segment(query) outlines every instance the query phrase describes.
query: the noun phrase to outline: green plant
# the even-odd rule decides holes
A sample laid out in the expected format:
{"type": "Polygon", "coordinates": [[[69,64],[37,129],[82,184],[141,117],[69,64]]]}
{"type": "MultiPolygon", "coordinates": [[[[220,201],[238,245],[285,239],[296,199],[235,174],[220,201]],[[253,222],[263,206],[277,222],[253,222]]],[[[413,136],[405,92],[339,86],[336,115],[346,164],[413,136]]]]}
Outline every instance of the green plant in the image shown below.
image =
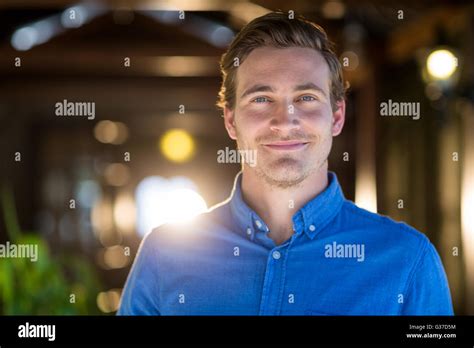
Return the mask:
{"type": "Polygon", "coordinates": [[[12,192],[4,186],[2,192],[2,209],[8,238],[10,243],[18,245],[26,244],[38,246],[38,261],[34,262],[27,258],[0,258],[0,313],[7,315],[68,315],[99,314],[96,302],[96,297],[101,286],[93,267],[90,262],[75,255],[64,255],[60,253],[53,256],[46,241],[37,234],[31,232],[21,231],[18,221],[12,192]],[[71,303],[72,293],[76,302],[71,303]]]}

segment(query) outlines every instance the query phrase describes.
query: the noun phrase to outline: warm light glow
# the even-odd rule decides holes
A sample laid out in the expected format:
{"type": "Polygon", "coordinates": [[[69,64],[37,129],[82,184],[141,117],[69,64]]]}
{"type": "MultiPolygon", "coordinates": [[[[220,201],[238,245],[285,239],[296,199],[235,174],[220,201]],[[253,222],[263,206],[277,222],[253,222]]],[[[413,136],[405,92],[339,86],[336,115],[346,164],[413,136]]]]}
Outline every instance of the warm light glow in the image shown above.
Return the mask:
{"type": "Polygon", "coordinates": [[[118,310],[120,301],[120,297],[121,293],[120,289],[113,289],[104,292],[100,292],[97,296],[97,300],[96,298],[98,308],[103,312],[106,313],[110,313],[118,310]]]}
{"type": "Polygon", "coordinates": [[[166,223],[185,223],[191,221],[193,217],[207,210],[207,206],[204,200],[196,191],[194,185],[189,179],[180,177],[168,180],[157,176],[145,178],[138,186],[136,191],[137,213],[137,227],[140,234],[144,235],[149,232],[154,228],[166,223]]]}
{"type": "Polygon", "coordinates": [[[98,239],[101,233],[107,233],[111,231],[113,227],[113,222],[112,209],[110,201],[106,199],[101,200],[96,202],[91,211],[91,222],[95,233],[98,239]]]}
{"type": "Polygon", "coordinates": [[[94,135],[97,140],[103,143],[118,145],[123,143],[128,137],[128,128],[124,123],[120,122],[116,122],[108,120],[104,120],[97,123],[94,129],[94,135]]]}
{"type": "Polygon", "coordinates": [[[168,199],[163,206],[164,209],[166,204],[166,219],[170,222],[176,223],[189,222],[193,217],[207,209],[205,201],[198,193],[191,189],[184,188],[178,189],[169,192],[168,199]]]}
{"type": "Polygon", "coordinates": [[[196,56],[170,56],[168,57],[162,57],[150,58],[146,60],[146,63],[152,64],[155,73],[159,75],[179,77],[192,76],[214,76],[219,72],[216,68],[216,57],[196,56]]]}
{"type": "Polygon", "coordinates": [[[119,269],[124,267],[128,265],[130,258],[125,254],[125,250],[123,246],[119,245],[109,247],[105,248],[101,253],[103,264],[106,269],[119,269]]]}
{"type": "Polygon", "coordinates": [[[262,6],[250,2],[244,1],[246,2],[236,2],[232,5],[230,13],[235,18],[239,20],[242,24],[246,24],[252,20],[256,18],[264,15],[272,11],[262,6]]]}
{"type": "Polygon", "coordinates": [[[343,17],[345,13],[345,6],[342,2],[333,0],[324,3],[321,10],[324,16],[325,17],[331,19],[339,19],[343,17]]]}
{"type": "Polygon", "coordinates": [[[356,70],[359,65],[359,58],[357,54],[353,51],[346,51],[340,56],[340,60],[342,64],[343,69],[350,71],[352,71],[356,70]]]}
{"type": "Polygon", "coordinates": [[[447,79],[454,73],[457,67],[458,63],[457,59],[453,53],[448,50],[444,49],[434,50],[428,57],[427,60],[427,70],[431,77],[442,80],[447,79]]]}
{"type": "Polygon", "coordinates": [[[141,10],[154,11],[176,11],[180,10],[187,11],[221,11],[226,9],[226,3],[218,0],[202,0],[198,1],[180,0],[162,0],[158,1],[154,0],[144,0],[139,2],[138,8],[141,10]]]}
{"type": "Polygon", "coordinates": [[[135,214],[135,203],[132,195],[127,193],[120,193],[117,197],[114,204],[114,210],[113,212],[116,225],[119,230],[124,233],[128,233],[132,232],[135,228],[136,217],[135,214]]]}
{"type": "Polygon", "coordinates": [[[93,207],[91,213],[91,221],[93,228],[94,233],[96,237],[100,242],[103,246],[109,246],[121,243],[121,235],[114,232],[114,225],[113,208],[112,204],[110,200],[106,198],[101,198],[103,199],[97,201],[93,207]]]}
{"type": "Polygon", "coordinates": [[[361,171],[356,175],[355,196],[355,203],[360,207],[375,213],[377,213],[377,204],[376,185],[375,178],[367,171],[361,171]]]}
{"type": "Polygon", "coordinates": [[[107,183],[112,186],[121,186],[125,185],[128,181],[130,177],[130,171],[127,165],[120,163],[111,163],[106,166],[104,170],[104,177],[107,183]]]}
{"type": "Polygon", "coordinates": [[[193,137],[189,133],[184,130],[180,129],[171,129],[164,134],[160,140],[160,147],[161,151],[166,158],[174,162],[182,163],[187,161],[193,156],[195,149],[195,145],[193,137]]]}

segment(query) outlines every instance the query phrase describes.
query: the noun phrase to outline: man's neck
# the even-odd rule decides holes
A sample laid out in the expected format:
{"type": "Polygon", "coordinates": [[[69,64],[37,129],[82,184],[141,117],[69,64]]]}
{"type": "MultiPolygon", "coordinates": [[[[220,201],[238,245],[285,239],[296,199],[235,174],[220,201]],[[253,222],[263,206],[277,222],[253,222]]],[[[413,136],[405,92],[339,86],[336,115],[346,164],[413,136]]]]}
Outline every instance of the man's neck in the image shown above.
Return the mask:
{"type": "Polygon", "coordinates": [[[242,194],[245,201],[265,222],[270,230],[269,236],[278,245],[289,239],[294,232],[292,225],[292,218],[295,213],[309,201],[314,198],[326,188],[328,184],[327,173],[327,164],[298,184],[287,188],[281,188],[273,186],[266,182],[264,178],[256,175],[254,171],[244,168],[242,176],[242,194]]]}

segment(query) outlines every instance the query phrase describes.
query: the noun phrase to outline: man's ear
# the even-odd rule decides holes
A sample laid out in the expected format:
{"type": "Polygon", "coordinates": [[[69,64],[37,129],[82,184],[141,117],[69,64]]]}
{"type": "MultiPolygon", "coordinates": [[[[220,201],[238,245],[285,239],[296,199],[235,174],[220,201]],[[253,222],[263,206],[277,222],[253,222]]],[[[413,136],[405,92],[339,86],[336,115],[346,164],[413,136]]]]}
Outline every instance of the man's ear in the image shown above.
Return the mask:
{"type": "Polygon", "coordinates": [[[224,109],[224,119],[225,127],[228,133],[230,138],[234,140],[237,140],[235,124],[235,112],[232,110],[227,106],[225,106],[224,109]]]}
{"type": "Polygon", "coordinates": [[[332,135],[335,136],[339,135],[342,131],[344,125],[345,119],[345,112],[346,106],[345,101],[346,100],[342,99],[336,103],[337,108],[333,113],[332,135]]]}

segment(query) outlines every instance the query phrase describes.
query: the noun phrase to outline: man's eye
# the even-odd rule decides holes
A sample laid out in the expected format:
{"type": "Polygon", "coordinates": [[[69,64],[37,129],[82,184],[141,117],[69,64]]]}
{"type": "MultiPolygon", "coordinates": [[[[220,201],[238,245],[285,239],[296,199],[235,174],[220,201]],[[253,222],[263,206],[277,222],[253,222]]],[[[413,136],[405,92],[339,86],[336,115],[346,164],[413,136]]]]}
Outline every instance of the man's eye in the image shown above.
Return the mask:
{"type": "Polygon", "coordinates": [[[311,96],[307,95],[309,96],[303,96],[299,99],[302,101],[315,101],[316,99],[315,97],[311,96]]]}
{"type": "Polygon", "coordinates": [[[264,103],[269,101],[267,97],[258,97],[252,100],[252,101],[256,103],[264,103]]]}

